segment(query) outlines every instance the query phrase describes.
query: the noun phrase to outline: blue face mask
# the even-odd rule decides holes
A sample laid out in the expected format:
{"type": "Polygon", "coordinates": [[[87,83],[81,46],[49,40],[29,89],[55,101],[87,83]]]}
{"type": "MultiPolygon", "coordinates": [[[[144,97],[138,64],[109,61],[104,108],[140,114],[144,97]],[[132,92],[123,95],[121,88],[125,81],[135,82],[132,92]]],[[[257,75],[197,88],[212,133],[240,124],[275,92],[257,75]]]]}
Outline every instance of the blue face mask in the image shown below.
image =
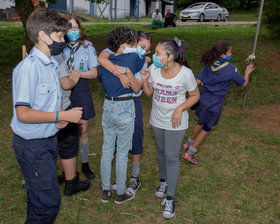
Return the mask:
{"type": "Polygon", "coordinates": [[[167,56],[160,57],[153,55],[153,63],[155,66],[160,68],[164,66],[166,64],[164,63],[163,63],[159,60],[162,60],[160,59],[167,56]]]}
{"type": "Polygon", "coordinates": [[[137,46],[135,53],[139,55],[139,56],[143,56],[147,53],[144,49],[139,46],[137,46]]]}
{"type": "Polygon", "coordinates": [[[226,55],[226,57],[224,58],[218,58],[218,60],[220,63],[221,64],[230,60],[231,58],[231,56],[226,55]]]}
{"type": "Polygon", "coordinates": [[[78,40],[80,35],[80,31],[68,31],[67,33],[67,37],[70,41],[74,42],[78,40]]]}
{"type": "Polygon", "coordinates": [[[228,61],[230,61],[231,57],[231,56],[226,55],[226,56],[225,60],[228,61]]]}

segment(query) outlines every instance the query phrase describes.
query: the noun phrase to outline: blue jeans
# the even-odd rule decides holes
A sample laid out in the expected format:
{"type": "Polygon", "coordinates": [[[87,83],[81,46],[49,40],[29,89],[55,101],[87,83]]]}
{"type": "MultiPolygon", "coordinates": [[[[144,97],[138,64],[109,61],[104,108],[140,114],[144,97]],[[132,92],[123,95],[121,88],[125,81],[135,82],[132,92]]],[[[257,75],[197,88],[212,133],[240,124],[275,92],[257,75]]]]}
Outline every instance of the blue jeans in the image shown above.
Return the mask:
{"type": "Polygon", "coordinates": [[[103,109],[102,123],[103,129],[103,142],[101,162],[100,168],[101,172],[102,184],[102,190],[110,190],[111,186],[110,177],[111,179],[111,164],[114,156],[115,148],[116,136],[117,138],[117,144],[116,167],[116,174],[117,194],[120,195],[124,194],[126,191],[126,176],[127,168],[128,152],[132,146],[132,138],[134,130],[135,110],[134,104],[133,100],[117,101],[112,101],[105,99],[103,109]]]}

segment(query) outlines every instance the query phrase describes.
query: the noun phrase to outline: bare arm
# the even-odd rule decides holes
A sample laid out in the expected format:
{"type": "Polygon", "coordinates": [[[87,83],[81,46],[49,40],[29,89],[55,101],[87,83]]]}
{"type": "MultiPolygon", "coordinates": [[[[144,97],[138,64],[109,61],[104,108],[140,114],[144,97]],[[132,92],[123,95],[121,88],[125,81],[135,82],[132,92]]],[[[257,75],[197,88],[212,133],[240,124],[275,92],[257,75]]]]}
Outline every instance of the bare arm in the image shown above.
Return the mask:
{"type": "MultiPolygon", "coordinates": [[[[138,79],[136,79],[134,75],[128,67],[127,70],[127,76],[129,80],[130,84],[130,86],[135,93],[139,92],[142,86],[142,82],[138,79]]],[[[117,69],[118,68],[120,67],[116,65],[117,69]]]]}
{"type": "Polygon", "coordinates": [[[89,71],[85,72],[80,72],[80,77],[86,79],[92,79],[97,77],[97,69],[95,66],[93,69],[92,67],[89,71]]]}
{"type": "Polygon", "coordinates": [[[59,79],[61,87],[65,90],[69,90],[73,88],[76,85],[80,78],[80,73],[78,71],[74,70],[73,71],[69,71],[69,76],[64,77],[59,79]]]}
{"type": "Polygon", "coordinates": [[[198,85],[202,83],[199,79],[196,79],[197,86],[198,85]]]}
{"type": "MultiPolygon", "coordinates": [[[[46,123],[55,122],[56,120],[56,112],[48,112],[35,110],[29,107],[25,106],[16,106],[16,111],[19,121],[26,123],[46,123]]],[[[76,123],[79,121],[82,115],[82,108],[80,107],[78,108],[74,108],[70,110],[66,111],[60,111],[58,115],[58,121],[68,121],[76,123]]]]}
{"type": "Polygon", "coordinates": [[[152,83],[151,85],[148,81],[148,77],[149,78],[151,73],[148,69],[147,71],[147,68],[144,68],[141,72],[141,77],[143,81],[143,90],[146,96],[148,97],[153,95],[153,90],[152,83]]]}
{"type": "Polygon", "coordinates": [[[195,89],[195,90],[187,92],[189,93],[189,98],[184,102],[177,107],[174,111],[171,119],[172,121],[172,126],[175,127],[179,127],[177,126],[181,125],[182,116],[182,112],[187,109],[194,105],[199,99],[200,98],[200,94],[197,86],[195,89]]]}

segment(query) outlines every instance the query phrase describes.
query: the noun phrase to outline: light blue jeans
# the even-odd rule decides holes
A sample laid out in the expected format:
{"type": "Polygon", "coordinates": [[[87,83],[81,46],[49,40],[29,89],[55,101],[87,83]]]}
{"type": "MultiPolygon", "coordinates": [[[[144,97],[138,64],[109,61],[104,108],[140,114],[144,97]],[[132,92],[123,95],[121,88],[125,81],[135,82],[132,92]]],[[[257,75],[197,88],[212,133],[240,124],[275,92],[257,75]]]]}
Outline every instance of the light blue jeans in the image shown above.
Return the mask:
{"type": "Polygon", "coordinates": [[[100,168],[101,172],[102,184],[102,190],[110,190],[111,186],[110,177],[111,179],[111,169],[112,161],[114,156],[116,139],[117,137],[116,171],[117,194],[120,195],[124,194],[126,191],[126,176],[127,170],[128,152],[132,147],[132,138],[134,130],[135,110],[134,104],[133,100],[117,101],[112,101],[105,99],[104,101],[102,121],[103,131],[103,142],[101,162],[100,168]]]}

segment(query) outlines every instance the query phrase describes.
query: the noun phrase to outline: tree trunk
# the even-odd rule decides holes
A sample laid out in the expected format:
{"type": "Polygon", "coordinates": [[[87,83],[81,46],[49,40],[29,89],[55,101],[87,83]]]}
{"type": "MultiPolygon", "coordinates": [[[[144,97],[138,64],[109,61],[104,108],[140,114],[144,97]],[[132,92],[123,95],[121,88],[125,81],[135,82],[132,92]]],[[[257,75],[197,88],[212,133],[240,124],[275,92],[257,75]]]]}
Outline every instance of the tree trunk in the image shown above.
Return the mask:
{"type": "Polygon", "coordinates": [[[26,42],[27,52],[30,52],[31,48],[32,48],[33,44],[30,40],[27,34],[26,29],[26,22],[28,17],[32,12],[34,10],[34,6],[33,5],[32,0],[15,0],[15,8],[18,15],[19,15],[22,22],[23,26],[25,30],[26,42]]]}

